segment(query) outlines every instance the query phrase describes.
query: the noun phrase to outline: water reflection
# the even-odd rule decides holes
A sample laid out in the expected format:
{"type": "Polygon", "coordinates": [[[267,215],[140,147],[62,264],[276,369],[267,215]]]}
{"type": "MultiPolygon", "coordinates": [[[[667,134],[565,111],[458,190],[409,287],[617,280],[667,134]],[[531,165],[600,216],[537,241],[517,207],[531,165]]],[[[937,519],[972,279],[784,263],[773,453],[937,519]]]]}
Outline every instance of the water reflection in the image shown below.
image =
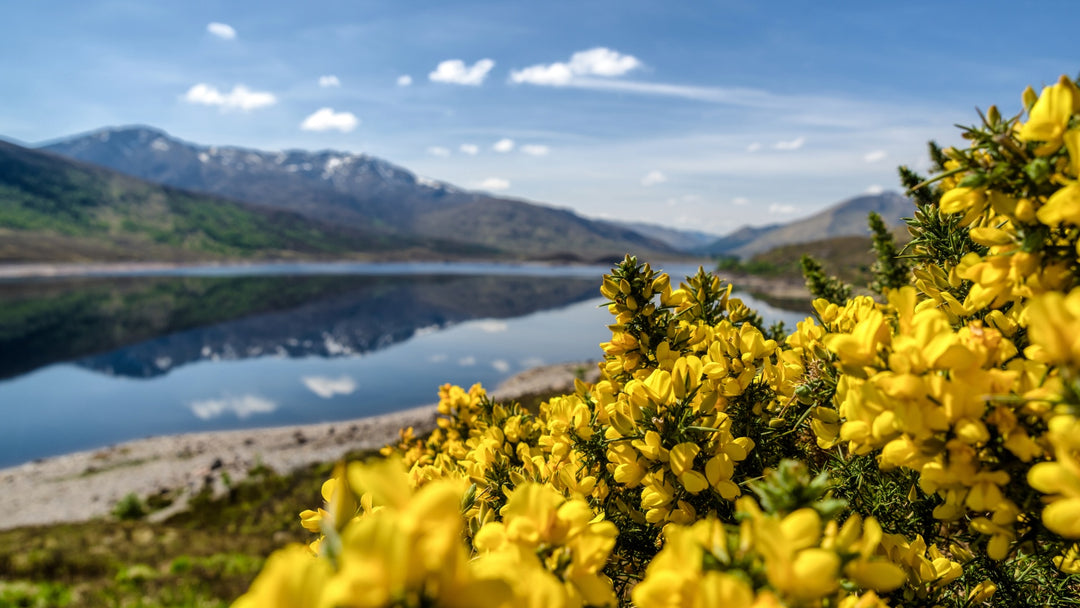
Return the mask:
{"type": "Polygon", "coordinates": [[[486,332],[506,331],[506,323],[499,320],[565,305],[595,296],[597,280],[582,278],[418,275],[410,276],[297,276],[82,279],[0,285],[0,378],[16,376],[56,362],[75,360],[78,365],[111,375],[148,378],[165,374],[177,367],[201,360],[233,360],[266,356],[289,357],[335,357],[365,353],[466,320],[486,319],[480,328],[486,332]]]}
{"type": "MultiPolygon", "coordinates": [[[[442,383],[494,387],[513,374],[542,364],[600,359],[599,343],[609,339],[611,318],[598,295],[600,270],[593,275],[470,274],[190,276],[95,278],[0,283],[0,409],[6,417],[0,427],[0,466],[151,435],[341,420],[384,413],[433,402],[442,383]]],[[[791,328],[806,315],[779,310],[747,297],[746,304],[759,310],[767,322],[782,320],[791,328]]]]}

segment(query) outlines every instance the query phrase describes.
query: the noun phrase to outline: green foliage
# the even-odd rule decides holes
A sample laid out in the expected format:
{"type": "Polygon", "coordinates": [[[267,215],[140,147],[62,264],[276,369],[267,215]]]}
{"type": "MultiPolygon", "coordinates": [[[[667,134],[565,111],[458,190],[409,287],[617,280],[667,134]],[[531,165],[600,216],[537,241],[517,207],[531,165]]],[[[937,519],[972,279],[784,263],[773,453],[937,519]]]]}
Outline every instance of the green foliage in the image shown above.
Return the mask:
{"type": "Polygon", "coordinates": [[[36,583],[0,581],[0,608],[60,608],[68,606],[71,602],[72,596],[70,588],[64,585],[47,582],[36,583]]]}
{"type": "Polygon", "coordinates": [[[872,268],[873,278],[869,286],[874,293],[883,294],[888,289],[895,289],[910,284],[911,269],[899,255],[893,236],[880,216],[874,212],[870,212],[868,220],[872,235],[872,245],[876,260],[872,268]]]}
{"type": "Polygon", "coordinates": [[[148,512],[145,505],[138,495],[130,493],[118,501],[114,507],[112,512],[115,517],[120,520],[139,520],[146,516],[148,512]]]}
{"type": "Polygon", "coordinates": [[[842,304],[851,296],[851,287],[835,277],[827,275],[819,262],[805,254],[800,260],[802,272],[805,278],[807,288],[814,298],[822,298],[834,304],[842,304]]]}

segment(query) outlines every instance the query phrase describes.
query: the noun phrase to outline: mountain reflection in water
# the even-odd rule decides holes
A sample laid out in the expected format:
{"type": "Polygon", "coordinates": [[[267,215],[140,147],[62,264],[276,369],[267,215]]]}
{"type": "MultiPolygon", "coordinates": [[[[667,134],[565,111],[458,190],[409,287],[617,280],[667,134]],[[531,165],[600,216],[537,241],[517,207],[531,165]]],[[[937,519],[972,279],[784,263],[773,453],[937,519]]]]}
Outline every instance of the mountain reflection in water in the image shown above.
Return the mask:
{"type": "Polygon", "coordinates": [[[232,360],[270,355],[286,357],[335,357],[369,352],[406,340],[414,335],[472,319],[499,319],[516,317],[596,297],[598,280],[570,277],[435,275],[381,276],[309,276],[88,278],[0,284],[0,379],[16,376],[64,360],[105,374],[147,378],[164,374],[184,364],[202,360],[232,360]]]}

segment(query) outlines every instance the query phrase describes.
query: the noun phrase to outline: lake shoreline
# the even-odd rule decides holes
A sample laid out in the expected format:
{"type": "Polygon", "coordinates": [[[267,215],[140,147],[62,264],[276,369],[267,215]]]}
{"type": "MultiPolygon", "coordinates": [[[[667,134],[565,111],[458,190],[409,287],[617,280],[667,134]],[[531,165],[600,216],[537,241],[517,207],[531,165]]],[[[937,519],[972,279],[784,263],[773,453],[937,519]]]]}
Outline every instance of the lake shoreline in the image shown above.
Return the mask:
{"type": "MultiPolygon", "coordinates": [[[[532,259],[405,259],[401,260],[359,259],[306,260],[300,259],[203,261],[193,262],[148,261],[144,262],[28,262],[22,263],[0,262],[0,280],[8,280],[98,276],[119,276],[164,273],[186,270],[197,271],[203,268],[209,272],[280,267],[321,267],[341,271],[351,266],[366,265],[376,266],[399,265],[428,265],[452,267],[456,265],[482,265],[514,267],[559,268],[602,267],[611,269],[612,261],[579,261],[544,258],[532,259]]],[[[692,259],[657,260],[653,266],[660,266],[664,264],[691,265],[700,261],[692,259]]]]}
{"type": "MultiPolygon", "coordinates": [[[[396,440],[400,429],[412,426],[418,434],[435,428],[436,408],[432,404],[379,416],[333,422],[256,429],[167,435],[124,442],[107,447],[46,458],[0,470],[0,530],[29,526],[85,521],[109,515],[118,501],[132,493],[144,499],[151,495],[175,496],[174,504],[150,516],[158,521],[184,509],[190,497],[207,487],[216,494],[227,492],[228,486],[248,478],[250,471],[261,464],[283,474],[315,463],[334,461],[353,451],[377,449],[396,440]]],[[[599,372],[594,362],[541,366],[511,377],[490,393],[494,399],[504,401],[539,392],[572,390],[574,378],[583,367],[593,381],[599,372]]]]}

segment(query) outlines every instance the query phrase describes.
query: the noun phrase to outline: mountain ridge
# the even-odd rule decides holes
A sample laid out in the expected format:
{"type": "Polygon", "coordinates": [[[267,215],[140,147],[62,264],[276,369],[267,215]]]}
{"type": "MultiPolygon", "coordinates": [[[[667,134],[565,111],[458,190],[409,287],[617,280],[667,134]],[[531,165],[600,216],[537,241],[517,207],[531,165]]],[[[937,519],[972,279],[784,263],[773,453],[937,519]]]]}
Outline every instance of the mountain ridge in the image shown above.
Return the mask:
{"type": "Polygon", "coordinates": [[[299,150],[267,151],[231,146],[205,146],[180,140],[157,128],[140,126],[108,128],[46,143],[41,149],[161,184],[217,195],[253,204],[283,209],[335,224],[358,227],[386,233],[457,240],[474,246],[491,247],[525,257],[562,256],[586,260],[619,257],[628,252],[644,255],[675,255],[677,250],[637,232],[588,219],[568,209],[461,189],[449,183],[419,176],[409,170],[373,156],[328,150],[313,152],[299,150]]]}
{"type": "Polygon", "coordinates": [[[867,216],[871,211],[879,213],[888,226],[903,226],[903,218],[914,214],[915,208],[913,201],[896,192],[883,192],[878,194],[863,194],[840,201],[810,216],[787,223],[777,223],[764,226],[744,226],[694,251],[702,255],[735,257],[745,260],[756,254],[780,247],[833,237],[850,236],[864,236],[869,234],[867,216]]]}
{"type": "Polygon", "coordinates": [[[368,229],[336,226],[318,222],[282,209],[264,209],[245,203],[149,182],[48,152],[26,148],[0,140],[0,234],[0,261],[113,261],[124,260],[191,261],[233,258],[317,259],[415,255],[430,250],[447,255],[497,255],[497,251],[484,247],[420,238],[397,238],[368,229]]]}

